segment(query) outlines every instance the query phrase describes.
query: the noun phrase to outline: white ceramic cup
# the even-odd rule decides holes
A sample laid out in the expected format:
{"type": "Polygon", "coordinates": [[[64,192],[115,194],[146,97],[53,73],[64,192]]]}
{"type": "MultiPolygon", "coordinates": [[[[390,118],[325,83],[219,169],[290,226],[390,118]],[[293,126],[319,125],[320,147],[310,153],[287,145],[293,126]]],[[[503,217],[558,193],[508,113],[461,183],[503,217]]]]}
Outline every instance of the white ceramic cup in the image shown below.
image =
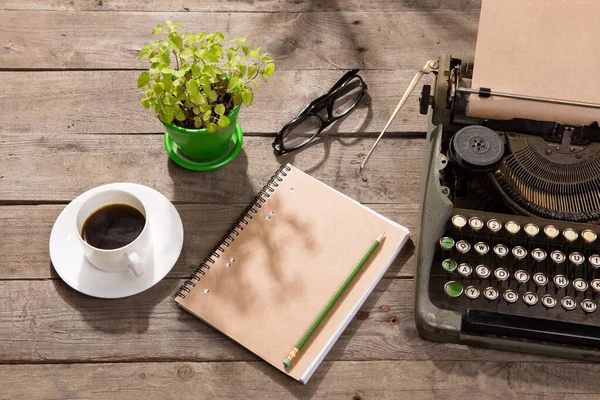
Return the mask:
{"type": "Polygon", "coordinates": [[[130,269],[138,278],[144,274],[144,262],[152,254],[151,237],[149,230],[149,222],[144,205],[138,197],[126,191],[114,189],[105,189],[92,195],[84,201],[77,212],[75,224],[75,229],[85,256],[92,265],[104,271],[113,272],[130,269]],[[134,207],[144,215],[146,221],[143,230],[135,240],[123,247],[107,250],[94,247],[87,243],[82,236],[82,229],[86,219],[99,209],[112,204],[124,204],[134,207]]]}

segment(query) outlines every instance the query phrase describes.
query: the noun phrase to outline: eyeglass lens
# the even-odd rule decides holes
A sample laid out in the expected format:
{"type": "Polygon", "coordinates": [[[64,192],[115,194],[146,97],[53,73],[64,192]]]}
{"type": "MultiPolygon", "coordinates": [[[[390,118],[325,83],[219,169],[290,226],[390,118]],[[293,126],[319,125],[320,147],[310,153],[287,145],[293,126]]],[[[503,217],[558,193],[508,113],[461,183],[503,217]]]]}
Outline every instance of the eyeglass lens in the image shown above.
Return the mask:
{"type": "MultiPolygon", "coordinates": [[[[289,127],[283,135],[283,146],[287,149],[292,149],[305,144],[311,140],[318,132],[321,127],[322,120],[312,113],[298,119],[295,124],[289,127]]],[[[354,77],[335,93],[335,99],[333,103],[332,118],[339,118],[347,113],[360,101],[362,93],[362,82],[358,77],[354,77]]],[[[328,120],[327,112],[323,110],[315,110],[326,120],[328,120]]]]}

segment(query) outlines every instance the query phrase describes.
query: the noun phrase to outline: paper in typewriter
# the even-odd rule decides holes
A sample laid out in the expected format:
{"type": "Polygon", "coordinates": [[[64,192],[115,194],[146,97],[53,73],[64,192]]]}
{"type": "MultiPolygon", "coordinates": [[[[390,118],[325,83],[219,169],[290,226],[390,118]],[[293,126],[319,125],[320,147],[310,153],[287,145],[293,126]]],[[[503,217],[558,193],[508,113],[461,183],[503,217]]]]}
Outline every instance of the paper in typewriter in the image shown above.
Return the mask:
{"type": "Polygon", "coordinates": [[[177,298],[177,302],[191,313],[225,334],[277,368],[306,384],[306,382],[388,268],[409,236],[408,230],[358,203],[288,164],[290,170],[279,185],[253,217],[230,245],[208,270],[188,293],[183,292],[185,299],[177,298]],[[386,232],[386,238],[321,326],[296,359],[291,368],[284,369],[282,362],[373,242],[382,232],[386,232]]]}
{"type": "MultiPolygon", "coordinates": [[[[600,25],[597,20],[600,13],[600,0],[483,0],[480,18],[472,84],[473,88],[485,87],[495,91],[585,102],[600,103],[600,25]]],[[[589,124],[600,119],[600,109],[560,105],[497,97],[483,98],[470,94],[469,116],[499,119],[524,118],[549,121],[558,121],[565,124],[589,124]]]]}

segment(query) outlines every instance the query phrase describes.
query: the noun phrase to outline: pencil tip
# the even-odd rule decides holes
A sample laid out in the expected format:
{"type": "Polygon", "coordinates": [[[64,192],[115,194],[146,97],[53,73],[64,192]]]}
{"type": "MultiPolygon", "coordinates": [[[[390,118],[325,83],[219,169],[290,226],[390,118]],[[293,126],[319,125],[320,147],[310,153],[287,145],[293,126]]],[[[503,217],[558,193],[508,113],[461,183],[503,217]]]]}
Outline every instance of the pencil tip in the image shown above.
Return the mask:
{"type": "Polygon", "coordinates": [[[384,231],[377,239],[378,242],[380,242],[384,239],[386,235],[384,231]]]}

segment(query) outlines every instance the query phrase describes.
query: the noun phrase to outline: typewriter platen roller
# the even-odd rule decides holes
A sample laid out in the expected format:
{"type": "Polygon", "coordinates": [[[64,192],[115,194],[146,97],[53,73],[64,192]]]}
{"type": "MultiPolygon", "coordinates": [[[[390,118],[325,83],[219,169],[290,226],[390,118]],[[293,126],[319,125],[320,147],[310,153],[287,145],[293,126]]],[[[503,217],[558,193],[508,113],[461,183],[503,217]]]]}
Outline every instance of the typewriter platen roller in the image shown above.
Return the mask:
{"type": "Polygon", "coordinates": [[[588,102],[510,93],[472,86],[474,72],[478,67],[471,56],[447,55],[437,60],[435,87],[425,87],[420,98],[422,112],[429,111],[430,123],[427,139],[427,151],[422,182],[421,227],[417,249],[418,254],[415,298],[417,326],[421,335],[430,340],[447,341],[574,358],[600,359],[600,129],[595,119],[583,124],[517,115],[513,118],[501,119],[469,115],[473,100],[495,96],[567,107],[580,107],[600,112],[600,105],[588,102]]]}

